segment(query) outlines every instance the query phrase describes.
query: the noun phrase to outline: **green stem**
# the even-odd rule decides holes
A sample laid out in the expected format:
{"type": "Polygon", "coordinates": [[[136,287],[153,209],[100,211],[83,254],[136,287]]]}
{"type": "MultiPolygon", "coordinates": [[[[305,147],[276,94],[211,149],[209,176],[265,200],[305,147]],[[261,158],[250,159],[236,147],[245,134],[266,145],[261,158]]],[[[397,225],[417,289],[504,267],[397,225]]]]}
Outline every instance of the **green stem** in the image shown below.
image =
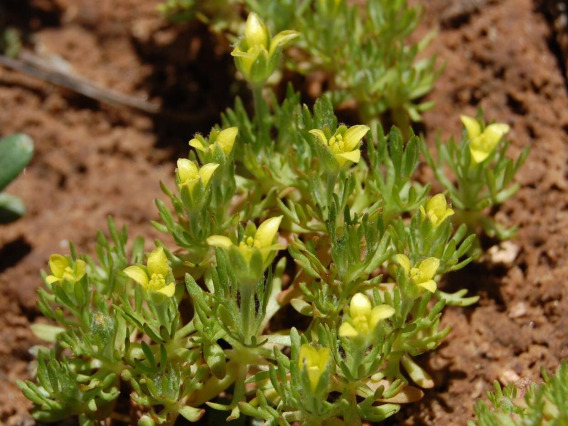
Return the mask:
{"type": "Polygon", "coordinates": [[[171,301],[170,299],[163,301],[159,303],[152,304],[152,305],[160,326],[164,326],[168,329],[171,324],[168,313],[168,307],[171,301]]]}
{"type": "Polygon", "coordinates": [[[327,203],[330,207],[333,201],[333,193],[334,195],[335,186],[337,178],[337,173],[329,172],[326,175],[326,193],[327,203]]]}
{"type": "Polygon", "coordinates": [[[366,348],[366,344],[365,347],[357,347],[354,351],[352,359],[352,370],[351,372],[354,378],[355,377],[358,381],[359,379],[359,368],[362,364],[362,360],[363,360],[366,348]]]}
{"type": "Polygon", "coordinates": [[[247,283],[242,285],[240,289],[241,303],[241,322],[244,339],[244,344],[248,344],[252,343],[252,337],[257,333],[254,329],[255,309],[255,286],[247,283]]]}
{"type": "Polygon", "coordinates": [[[391,112],[393,122],[399,129],[402,132],[404,140],[408,140],[410,136],[411,123],[409,115],[407,111],[402,107],[395,107],[391,112]]]}
{"type": "Polygon", "coordinates": [[[256,146],[262,146],[268,136],[268,130],[267,126],[268,114],[267,104],[262,94],[263,89],[263,85],[253,85],[252,88],[254,105],[255,113],[255,117],[257,121],[258,128],[256,146]]]}
{"type": "Polygon", "coordinates": [[[347,397],[349,404],[349,408],[345,414],[344,418],[345,422],[349,425],[358,426],[362,424],[358,409],[357,404],[356,394],[351,390],[347,397]]]}
{"type": "Polygon", "coordinates": [[[233,394],[233,400],[231,405],[234,407],[240,402],[245,400],[245,391],[246,393],[245,383],[247,376],[248,364],[241,364],[238,368],[237,374],[236,376],[233,394]]]}

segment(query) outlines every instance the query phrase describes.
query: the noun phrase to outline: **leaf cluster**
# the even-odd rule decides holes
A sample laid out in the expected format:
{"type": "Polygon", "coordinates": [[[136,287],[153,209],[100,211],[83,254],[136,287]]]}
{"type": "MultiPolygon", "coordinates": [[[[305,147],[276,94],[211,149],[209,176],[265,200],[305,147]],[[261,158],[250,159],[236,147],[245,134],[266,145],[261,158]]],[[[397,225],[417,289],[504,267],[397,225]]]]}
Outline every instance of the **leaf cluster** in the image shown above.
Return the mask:
{"type": "Polygon", "coordinates": [[[568,408],[566,404],[568,397],[568,372],[566,361],[563,361],[554,375],[550,376],[543,368],[542,373],[543,383],[531,383],[523,389],[512,384],[504,388],[497,382],[494,383],[494,391],[487,393],[491,406],[481,400],[476,403],[475,408],[476,419],[467,423],[471,426],[514,426],[523,425],[544,426],[563,425],[568,422],[568,408]]]}
{"type": "MultiPolygon", "coordinates": [[[[121,394],[143,414],[127,420],[141,424],[172,424],[181,416],[193,422],[213,412],[226,412],[228,421],[239,419],[270,425],[307,424],[357,424],[382,421],[397,412],[402,404],[418,401],[435,383],[416,358],[438,347],[451,331],[439,324],[445,305],[468,306],[477,301],[477,296],[465,297],[466,288],[451,295],[443,291],[443,274],[465,267],[472,259],[475,237],[463,211],[484,215],[483,209],[512,196],[511,179],[525,157],[512,161],[505,157],[506,143],[490,153],[484,162],[471,163],[471,140],[464,134],[459,143],[439,144],[436,161],[422,138],[407,128],[385,131],[376,119],[352,127],[340,122],[334,110],[334,95],[322,96],[309,108],[290,85],[282,101],[271,90],[252,83],[254,108],[251,113],[239,98],[207,136],[195,134],[188,157],[178,160],[175,187],[161,186],[170,203],[156,200],[159,218],[152,226],[168,235],[171,246],[158,240],[148,256],[141,237],[129,243],[126,228],[119,230],[109,218],[109,237],[98,233],[95,257],[78,255],[72,245],[70,256],[53,255],[50,259],[51,275],[44,274],[45,287],[39,291],[39,310],[56,325],[35,326],[34,331],[54,348],[39,350],[37,381],[19,382],[22,391],[34,403],[35,418],[56,421],[75,414],[83,425],[117,414],[121,394]],[[442,193],[430,198],[431,187],[415,179],[422,154],[453,202],[450,206],[442,193]],[[444,174],[447,167],[456,175],[455,181],[444,174]]],[[[374,38],[381,24],[404,39],[416,16],[409,12],[399,16],[388,7],[406,10],[406,1],[386,2],[369,2],[364,29],[374,38]]],[[[328,15],[344,13],[353,26],[362,25],[359,12],[340,1],[295,4],[292,0],[281,6],[297,5],[294,20],[309,6],[328,15]]]]}

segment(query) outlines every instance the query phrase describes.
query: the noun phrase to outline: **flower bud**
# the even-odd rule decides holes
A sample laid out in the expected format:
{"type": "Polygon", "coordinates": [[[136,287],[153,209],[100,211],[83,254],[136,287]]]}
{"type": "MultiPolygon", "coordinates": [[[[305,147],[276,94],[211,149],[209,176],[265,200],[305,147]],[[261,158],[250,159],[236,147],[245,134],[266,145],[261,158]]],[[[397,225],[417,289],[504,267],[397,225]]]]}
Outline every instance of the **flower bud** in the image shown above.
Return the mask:
{"type": "Polygon", "coordinates": [[[245,27],[244,35],[231,53],[235,58],[235,63],[238,69],[243,75],[248,82],[254,85],[262,85],[270,76],[275,70],[281,55],[281,48],[289,41],[300,34],[294,31],[284,31],[271,38],[270,34],[265,25],[255,13],[249,13],[245,27]]]}

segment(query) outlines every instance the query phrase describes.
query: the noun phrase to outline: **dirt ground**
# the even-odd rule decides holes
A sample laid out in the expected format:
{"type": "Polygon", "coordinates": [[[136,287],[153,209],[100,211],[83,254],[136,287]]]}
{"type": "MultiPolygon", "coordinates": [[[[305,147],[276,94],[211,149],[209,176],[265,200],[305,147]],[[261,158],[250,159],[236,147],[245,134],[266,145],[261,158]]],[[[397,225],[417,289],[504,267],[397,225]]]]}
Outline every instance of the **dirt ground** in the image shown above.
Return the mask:
{"type": "MultiPolygon", "coordinates": [[[[0,67],[0,136],[23,131],[34,138],[37,150],[30,166],[8,189],[23,198],[29,211],[24,219],[0,229],[0,423],[8,425],[33,424],[27,400],[20,394],[14,380],[28,377],[29,349],[38,342],[28,329],[40,316],[36,306],[36,288],[42,283],[38,271],[46,268],[50,253],[67,253],[70,240],[83,252],[92,253],[97,229],[105,229],[107,216],[112,214],[119,225],[128,224],[131,236],[159,237],[148,222],[158,217],[152,200],[161,196],[158,181],[172,183],[176,156],[187,154],[187,142],[196,131],[208,132],[220,109],[229,104],[238,85],[231,80],[230,60],[214,42],[214,37],[196,38],[196,28],[171,28],[154,12],[158,0],[1,0],[0,9],[8,23],[24,30],[26,45],[44,57],[54,58],[101,85],[161,106],[177,114],[148,115],[99,103],[48,83],[0,67]]],[[[481,294],[480,303],[468,308],[447,308],[442,321],[454,329],[438,351],[420,360],[437,382],[420,403],[406,407],[387,424],[407,425],[462,425],[472,417],[474,401],[490,389],[494,379],[506,384],[523,379],[538,380],[540,367],[553,371],[568,354],[567,318],[568,236],[568,107],[567,84],[550,27],[532,0],[424,0],[425,15],[417,36],[435,27],[440,32],[429,49],[446,68],[427,100],[435,100],[436,107],[424,115],[423,131],[431,143],[438,130],[444,138],[461,132],[459,113],[474,115],[480,105],[489,119],[510,124],[513,154],[530,145],[533,150],[518,177],[522,187],[515,198],[504,204],[496,213],[502,223],[519,225],[518,236],[507,249],[504,264],[495,253],[447,278],[445,289],[468,288],[472,294],[481,294]]]]}

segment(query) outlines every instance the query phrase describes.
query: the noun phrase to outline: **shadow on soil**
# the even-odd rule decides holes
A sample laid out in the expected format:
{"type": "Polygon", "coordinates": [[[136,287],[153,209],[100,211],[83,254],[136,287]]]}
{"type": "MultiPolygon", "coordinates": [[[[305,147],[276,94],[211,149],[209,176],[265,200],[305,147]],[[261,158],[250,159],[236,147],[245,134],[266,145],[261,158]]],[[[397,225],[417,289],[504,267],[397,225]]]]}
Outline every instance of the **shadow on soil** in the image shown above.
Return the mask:
{"type": "Polygon", "coordinates": [[[0,247],[0,273],[13,266],[27,256],[31,251],[31,246],[24,238],[20,238],[5,244],[0,247]]]}

